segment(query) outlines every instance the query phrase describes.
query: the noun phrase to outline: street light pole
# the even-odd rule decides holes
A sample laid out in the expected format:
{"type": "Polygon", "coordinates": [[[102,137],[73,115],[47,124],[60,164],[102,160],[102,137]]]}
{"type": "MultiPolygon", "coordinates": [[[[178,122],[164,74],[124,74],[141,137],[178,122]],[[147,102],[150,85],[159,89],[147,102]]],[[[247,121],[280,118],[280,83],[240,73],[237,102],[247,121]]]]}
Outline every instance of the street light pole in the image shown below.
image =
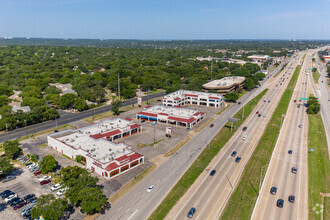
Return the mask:
{"type": "Polygon", "coordinates": [[[120,102],[120,83],[119,72],[118,74],[118,88],[119,100],[120,102]]]}

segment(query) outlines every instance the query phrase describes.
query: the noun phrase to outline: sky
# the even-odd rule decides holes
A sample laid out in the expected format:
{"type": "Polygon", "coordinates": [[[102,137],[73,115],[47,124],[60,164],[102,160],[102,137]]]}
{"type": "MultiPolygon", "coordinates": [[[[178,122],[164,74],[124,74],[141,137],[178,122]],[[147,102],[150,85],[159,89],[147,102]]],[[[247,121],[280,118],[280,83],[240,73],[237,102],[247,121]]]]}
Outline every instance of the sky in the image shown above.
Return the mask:
{"type": "Polygon", "coordinates": [[[110,39],[222,39],[321,39],[330,40],[330,0],[196,0],[0,0],[0,36],[13,37],[71,38],[110,39]]]}

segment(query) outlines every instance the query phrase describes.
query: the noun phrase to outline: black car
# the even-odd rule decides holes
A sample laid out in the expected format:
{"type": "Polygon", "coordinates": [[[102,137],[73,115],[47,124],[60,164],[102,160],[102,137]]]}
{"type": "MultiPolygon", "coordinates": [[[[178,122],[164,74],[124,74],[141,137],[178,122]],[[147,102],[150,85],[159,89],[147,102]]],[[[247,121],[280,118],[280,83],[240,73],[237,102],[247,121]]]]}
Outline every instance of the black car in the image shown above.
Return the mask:
{"type": "Polygon", "coordinates": [[[282,199],[278,199],[276,205],[278,206],[276,207],[282,208],[284,204],[284,200],[282,199]]]}
{"type": "Polygon", "coordinates": [[[11,190],[6,190],[0,193],[1,198],[2,196],[12,192],[11,190]]]}
{"type": "Polygon", "coordinates": [[[54,130],[55,133],[60,132],[58,130],[54,130]]]}
{"type": "Polygon", "coordinates": [[[288,154],[292,154],[292,152],[294,151],[290,150],[289,149],[288,154]]]}
{"type": "Polygon", "coordinates": [[[210,172],[210,176],[214,176],[216,172],[216,170],[214,169],[210,172]]]}
{"type": "Polygon", "coordinates": [[[241,102],[238,102],[238,104],[241,104],[241,102]]]}
{"type": "Polygon", "coordinates": [[[31,203],[38,200],[37,199],[36,197],[32,197],[26,200],[27,205],[28,204],[31,203]]]}
{"type": "Polygon", "coordinates": [[[231,155],[233,157],[235,157],[237,153],[236,151],[233,151],[231,155]]]}
{"type": "Polygon", "coordinates": [[[18,204],[22,202],[26,202],[22,199],[17,197],[18,199],[10,203],[10,206],[13,207],[18,204]]]}
{"type": "Polygon", "coordinates": [[[2,199],[4,199],[10,196],[10,195],[14,195],[16,193],[9,191],[11,192],[3,193],[5,194],[1,195],[2,199]]]}
{"type": "Polygon", "coordinates": [[[22,199],[27,200],[31,198],[36,196],[35,195],[35,194],[29,194],[27,195],[22,199]]]}
{"type": "Polygon", "coordinates": [[[27,211],[27,212],[23,214],[23,218],[26,219],[30,217],[31,215],[31,210],[27,211]]]}
{"type": "Polygon", "coordinates": [[[275,195],[277,191],[277,187],[271,187],[270,192],[272,195],[275,195]]]}
{"type": "Polygon", "coordinates": [[[235,160],[236,163],[239,163],[241,159],[241,157],[237,156],[235,160]]]}
{"type": "Polygon", "coordinates": [[[13,203],[22,199],[18,197],[16,197],[7,202],[7,204],[11,205],[13,203]]]}
{"type": "Polygon", "coordinates": [[[34,164],[30,162],[26,164],[24,165],[26,166],[30,166],[28,165],[34,164]]]}
{"type": "Polygon", "coordinates": [[[268,103],[270,103],[270,100],[268,100],[268,103]]]}
{"type": "Polygon", "coordinates": [[[290,195],[288,198],[288,201],[292,203],[296,202],[295,201],[295,196],[294,195],[290,195]]]}
{"type": "Polygon", "coordinates": [[[195,213],[196,210],[193,206],[188,213],[187,216],[187,217],[192,218],[195,213]]]}
{"type": "Polygon", "coordinates": [[[145,122],[145,120],[141,120],[141,123],[145,122]]]}
{"type": "Polygon", "coordinates": [[[246,125],[245,128],[244,126],[242,130],[244,131],[248,130],[247,129],[246,125]]]}
{"type": "Polygon", "coordinates": [[[258,114],[258,117],[261,117],[261,114],[258,114]]]}

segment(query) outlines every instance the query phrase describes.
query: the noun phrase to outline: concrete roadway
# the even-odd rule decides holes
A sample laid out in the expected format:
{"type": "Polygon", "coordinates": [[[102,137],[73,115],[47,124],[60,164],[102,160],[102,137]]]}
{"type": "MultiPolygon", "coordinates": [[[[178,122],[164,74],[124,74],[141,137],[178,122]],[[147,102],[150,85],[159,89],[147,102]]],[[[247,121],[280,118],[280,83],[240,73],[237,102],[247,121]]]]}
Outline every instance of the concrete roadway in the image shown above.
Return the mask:
{"type": "MultiPolygon", "coordinates": [[[[321,114],[325,128],[327,139],[329,156],[330,158],[330,149],[329,151],[330,143],[330,90],[327,84],[327,71],[326,66],[322,63],[321,62],[317,53],[316,52],[315,58],[316,56],[317,67],[320,74],[321,75],[318,82],[319,88],[317,90],[316,86],[313,81],[314,94],[318,99],[321,105],[321,114]]],[[[310,73],[310,77],[312,78],[312,76],[310,73]]]]}
{"type": "MultiPolygon", "coordinates": [[[[288,65],[283,71],[284,74],[280,74],[273,82],[268,91],[252,112],[245,122],[219,153],[211,162],[204,173],[196,180],[194,184],[180,200],[167,216],[166,219],[187,219],[187,214],[191,207],[196,208],[195,219],[217,219],[233,191],[238,180],[264,131],[264,130],[277,106],[280,99],[290,80],[299,59],[297,58],[288,65]],[[237,155],[242,157],[240,163],[234,162],[237,155]],[[213,176],[209,175],[210,171],[214,169],[218,172],[213,176]],[[235,157],[230,156],[233,151],[238,151],[235,157]],[[244,126],[248,127],[246,131],[241,131],[244,126]],[[247,135],[247,140],[242,139],[243,135],[247,135]],[[256,114],[257,110],[261,114],[261,118],[256,114]]],[[[299,57],[303,55],[301,53],[299,57]]]]}
{"type": "Polygon", "coordinates": [[[289,106],[287,113],[271,158],[270,164],[266,173],[259,197],[258,197],[251,219],[265,219],[269,220],[286,219],[291,220],[296,219],[301,220],[308,219],[308,191],[307,154],[308,148],[307,144],[308,132],[308,117],[306,111],[306,101],[300,101],[300,97],[308,98],[311,90],[311,83],[310,79],[306,73],[307,69],[311,67],[310,56],[313,51],[307,53],[291,100],[289,106]],[[278,199],[283,199],[284,203],[283,208],[276,207],[276,203],[278,199]],[[277,187],[277,191],[276,195],[271,195],[270,190],[273,186],[277,187]],[[294,204],[288,201],[289,195],[295,195],[295,200],[294,204]],[[292,167],[298,167],[297,175],[291,172],[292,167]],[[287,153],[290,149],[294,152],[291,154],[287,153]],[[304,127],[299,128],[299,124],[304,127]]]}
{"type": "MultiPolygon", "coordinates": [[[[89,117],[106,112],[111,111],[112,105],[107,105],[101,107],[85,111],[79,113],[67,114],[61,115],[61,118],[57,119],[57,122],[54,120],[36,124],[21,128],[10,131],[0,134],[0,143],[9,140],[15,139],[23,136],[30,135],[31,135],[38,132],[56,127],[56,125],[58,126],[81,120],[81,119],[89,117]]],[[[161,93],[157,93],[149,95],[143,97],[143,101],[150,99],[161,97],[165,96],[165,92],[159,92],[161,93]]],[[[132,105],[137,103],[137,98],[133,98],[123,102],[122,106],[127,106],[132,105]]]]}
{"type": "MultiPolygon", "coordinates": [[[[212,128],[204,128],[199,134],[195,136],[178,150],[174,155],[169,158],[155,170],[142,180],[129,192],[119,199],[116,203],[112,204],[112,209],[98,218],[101,219],[114,219],[118,220],[123,219],[127,219],[131,220],[136,219],[147,219],[152,212],[160,203],[167,194],[195,160],[202,151],[207,145],[208,143],[226,123],[229,117],[231,117],[245,104],[257,95],[263,90],[269,86],[266,78],[261,84],[262,84],[259,88],[245,94],[239,101],[243,104],[239,105],[233,105],[226,110],[213,121],[214,127],[212,128]],[[152,192],[148,193],[147,188],[151,185],[156,186],[152,192]]],[[[278,68],[269,75],[273,75],[282,68],[282,64],[278,68]]]]}

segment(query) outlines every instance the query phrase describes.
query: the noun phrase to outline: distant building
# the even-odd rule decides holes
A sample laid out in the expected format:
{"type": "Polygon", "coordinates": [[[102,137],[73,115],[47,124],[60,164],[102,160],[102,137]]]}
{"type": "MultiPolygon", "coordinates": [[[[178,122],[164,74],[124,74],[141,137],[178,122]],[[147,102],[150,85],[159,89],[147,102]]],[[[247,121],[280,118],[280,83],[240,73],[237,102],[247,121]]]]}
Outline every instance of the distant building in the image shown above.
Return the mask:
{"type": "Polygon", "coordinates": [[[164,123],[178,126],[182,126],[187,128],[191,128],[204,118],[204,113],[197,110],[192,109],[188,109],[180,107],[173,107],[158,105],[154,105],[156,106],[148,106],[142,111],[136,114],[137,119],[145,120],[154,121],[161,123],[164,123]]]}
{"type": "Polygon", "coordinates": [[[330,61],[330,56],[323,56],[324,60],[325,63],[329,63],[330,61]]]}
{"type": "Polygon", "coordinates": [[[225,77],[219,80],[214,80],[210,82],[203,85],[203,91],[207,92],[211,90],[215,90],[221,94],[224,95],[227,93],[235,91],[238,88],[242,88],[245,80],[245,77],[235,76],[231,77],[225,77]]]}
{"type": "Polygon", "coordinates": [[[60,94],[60,96],[62,96],[66,94],[74,94],[78,95],[77,94],[75,91],[75,90],[72,89],[72,85],[71,84],[67,84],[53,83],[48,84],[51,86],[54,86],[62,91],[60,94]]]}
{"type": "Polygon", "coordinates": [[[93,125],[75,130],[71,129],[55,133],[47,136],[48,144],[50,147],[71,158],[75,159],[77,155],[82,155],[82,160],[86,163],[86,167],[91,170],[108,179],[112,179],[137,167],[144,163],[144,156],[133,151],[130,146],[124,143],[116,143],[112,141],[119,140],[119,139],[142,131],[141,126],[132,122],[131,119],[126,119],[116,118],[114,119],[106,120],[93,125]]]}
{"type": "Polygon", "coordinates": [[[177,107],[175,106],[192,105],[196,105],[214,107],[220,108],[222,106],[224,97],[222,95],[215,93],[199,92],[195,91],[183,90],[179,90],[177,91],[164,96],[163,101],[163,105],[168,106],[172,106],[177,107]]]}
{"type": "Polygon", "coordinates": [[[31,110],[29,106],[13,106],[12,111],[15,112],[19,111],[19,110],[23,112],[24,113],[30,112],[31,110]]]}
{"type": "Polygon", "coordinates": [[[255,62],[259,62],[257,63],[263,62],[271,58],[269,57],[271,56],[265,55],[250,55],[252,56],[248,56],[247,58],[253,60],[255,62]]]}

